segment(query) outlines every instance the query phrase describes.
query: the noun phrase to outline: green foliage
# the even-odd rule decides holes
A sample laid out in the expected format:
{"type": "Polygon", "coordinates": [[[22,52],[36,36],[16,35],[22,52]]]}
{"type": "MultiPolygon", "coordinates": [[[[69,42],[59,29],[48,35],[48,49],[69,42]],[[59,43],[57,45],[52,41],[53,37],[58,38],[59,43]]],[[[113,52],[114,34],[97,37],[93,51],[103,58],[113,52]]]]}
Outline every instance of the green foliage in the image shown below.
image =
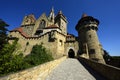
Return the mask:
{"type": "Polygon", "coordinates": [[[50,52],[51,51],[46,50],[46,48],[41,45],[35,45],[32,50],[31,54],[25,57],[23,57],[23,54],[19,51],[18,51],[20,47],[17,43],[17,40],[16,40],[12,43],[14,44],[8,44],[10,43],[5,44],[3,49],[1,50],[0,55],[0,76],[3,75],[13,72],[19,71],[25,69],[41,64],[47,62],[51,60],[53,60],[52,56],[50,52]]]}
{"type": "Polygon", "coordinates": [[[120,56],[110,56],[114,59],[119,59],[120,61],[120,56]]]}
{"type": "Polygon", "coordinates": [[[7,43],[7,34],[6,34],[8,30],[7,29],[6,27],[9,25],[7,24],[2,20],[0,18],[0,50],[1,50],[4,44],[7,43]]]}
{"type": "Polygon", "coordinates": [[[28,64],[32,65],[30,66],[37,65],[47,62],[51,60],[53,60],[53,58],[50,52],[51,51],[46,50],[46,48],[41,45],[43,44],[39,45],[35,45],[32,50],[30,55],[26,56],[25,58],[25,62],[28,62],[28,64]]]}
{"type": "Polygon", "coordinates": [[[13,54],[13,53],[17,47],[16,43],[17,45],[17,40],[16,40],[12,43],[14,44],[8,44],[10,43],[5,44],[0,53],[0,65],[1,63],[0,68],[0,75],[6,74],[10,72],[14,72],[20,70],[24,69],[23,68],[22,66],[24,63],[23,56],[20,52],[18,55],[13,54]]]}
{"type": "Polygon", "coordinates": [[[107,63],[111,60],[111,56],[109,54],[106,50],[104,50],[104,54],[103,57],[106,63],[107,63]]]}
{"type": "MultiPolygon", "coordinates": [[[[14,72],[28,68],[34,66],[47,62],[51,60],[53,60],[52,56],[50,52],[51,51],[46,50],[46,48],[41,45],[43,44],[39,45],[35,45],[32,50],[31,54],[25,57],[23,57],[23,53],[22,55],[21,51],[19,51],[21,47],[19,46],[21,45],[17,44],[17,40],[18,42],[17,38],[13,43],[14,44],[9,44],[7,41],[7,34],[6,34],[8,30],[7,29],[6,27],[9,25],[7,24],[3,21],[0,18],[0,76],[13,72],[14,72]]],[[[29,44],[29,42],[27,42],[26,45],[27,47],[29,44]]]]}
{"type": "Polygon", "coordinates": [[[111,65],[117,67],[119,67],[120,69],[120,56],[110,56],[108,52],[105,50],[104,51],[104,55],[103,56],[106,63],[106,64],[111,65]]]}
{"type": "Polygon", "coordinates": [[[111,56],[111,60],[107,63],[110,65],[120,68],[120,56],[111,56]]]}

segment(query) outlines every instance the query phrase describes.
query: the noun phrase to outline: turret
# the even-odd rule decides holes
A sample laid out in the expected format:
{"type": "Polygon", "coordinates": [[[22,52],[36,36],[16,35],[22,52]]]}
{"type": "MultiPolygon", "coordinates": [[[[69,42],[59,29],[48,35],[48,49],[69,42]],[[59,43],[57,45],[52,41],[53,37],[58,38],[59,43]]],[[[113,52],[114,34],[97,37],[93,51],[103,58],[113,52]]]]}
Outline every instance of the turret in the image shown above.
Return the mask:
{"type": "Polygon", "coordinates": [[[98,38],[97,33],[99,22],[98,20],[91,16],[87,16],[86,14],[83,14],[81,19],[79,21],[77,25],[76,26],[76,30],[78,31],[79,39],[79,43],[80,55],[88,54],[88,57],[91,59],[101,63],[105,63],[104,59],[103,58],[102,51],[103,53],[101,46],[99,45],[101,45],[98,38]]]}
{"type": "Polygon", "coordinates": [[[61,30],[63,34],[67,35],[67,20],[65,16],[63,15],[62,11],[59,11],[56,17],[55,18],[55,24],[57,24],[61,30]]]}

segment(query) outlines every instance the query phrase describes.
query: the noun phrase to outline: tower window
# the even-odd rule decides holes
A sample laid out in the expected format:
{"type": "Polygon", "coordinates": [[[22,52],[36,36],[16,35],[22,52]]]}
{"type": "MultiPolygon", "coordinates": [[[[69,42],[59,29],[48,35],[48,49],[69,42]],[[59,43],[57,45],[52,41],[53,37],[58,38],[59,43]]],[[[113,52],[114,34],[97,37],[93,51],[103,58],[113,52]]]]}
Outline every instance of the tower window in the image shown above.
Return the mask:
{"type": "Polygon", "coordinates": [[[54,32],[50,32],[49,35],[49,42],[54,42],[55,40],[55,36],[54,32]]]}
{"type": "Polygon", "coordinates": [[[90,54],[95,54],[95,49],[90,49],[90,54]]]}
{"type": "Polygon", "coordinates": [[[91,30],[90,26],[87,26],[87,31],[90,30],[91,30]]]}
{"type": "Polygon", "coordinates": [[[89,35],[89,38],[91,38],[91,35],[89,35]]]}
{"type": "Polygon", "coordinates": [[[61,47],[63,44],[62,40],[59,41],[61,47]]]}
{"type": "Polygon", "coordinates": [[[12,38],[12,35],[9,35],[10,38],[12,38]]]}

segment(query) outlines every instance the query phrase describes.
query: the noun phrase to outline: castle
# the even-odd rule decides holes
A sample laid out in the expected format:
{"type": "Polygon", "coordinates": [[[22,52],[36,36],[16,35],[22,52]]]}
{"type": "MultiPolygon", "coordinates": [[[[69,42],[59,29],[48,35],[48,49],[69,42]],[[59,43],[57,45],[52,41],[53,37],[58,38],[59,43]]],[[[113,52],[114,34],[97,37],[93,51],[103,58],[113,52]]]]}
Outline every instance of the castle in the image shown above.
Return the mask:
{"type": "Polygon", "coordinates": [[[104,63],[103,55],[103,51],[102,47],[99,42],[96,31],[97,31],[99,22],[98,20],[84,14],[76,26],[76,29],[80,35],[77,37],[72,34],[67,33],[67,22],[68,22],[62,11],[60,11],[55,15],[53,7],[52,10],[50,12],[49,16],[46,16],[46,15],[44,12],[37,20],[33,14],[32,14],[25,16],[20,26],[17,28],[13,30],[12,29],[8,35],[9,39],[9,42],[12,42],[15,38],[19,38],[18,43],[21,44],[21,48],[20,51],[21,51],[26,55],[30,54],[31,51],[33,46],[37,44],[41,44],[42,43],[45,48],[49,50],[52,54],[54,58],[58,58],[64,56],[72,57],[79,56],[95,60],[99,62],[104,63]]]}

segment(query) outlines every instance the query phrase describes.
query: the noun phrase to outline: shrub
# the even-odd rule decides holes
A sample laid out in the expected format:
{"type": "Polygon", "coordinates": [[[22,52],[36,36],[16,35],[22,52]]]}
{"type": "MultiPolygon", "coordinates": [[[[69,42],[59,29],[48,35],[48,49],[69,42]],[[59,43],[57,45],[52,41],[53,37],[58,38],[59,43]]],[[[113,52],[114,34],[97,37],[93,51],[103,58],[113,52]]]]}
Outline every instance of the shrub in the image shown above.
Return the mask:
{"type": "Polygon", "coordinates": [[[0,53],[0,75],[2,75],[7,74],[11,72],[15,72],[19,70],[22,70],[24,68],[22,67],[24,63],[23,58],[23,57],[22,53],[17,54],[17,55],[12,53],[16,50],[17,46],[17,40],[16,40],[12,43],[14,44],[8,44],[10,43],[5,44],[0,53]]]}
{"type": "Polygon", "coordinates": [[[43,63],[47,62],[51,60],[53,60],[53,58],[50,52],[51,51],[49,51],[44,47],[41,45],[43,44],[39,45],[35,45],[32,50],[31,54],[25,57],[24,58],[22,53],[19,52],[21,51],[17,51],[18,49],[19,48],[20,48],[18,44],[17,45],[17,40],[16,40],[12,43],[14,44],[8,44],[10,43],[5,44],[3,49],[1,50],[0,55],[0,76],[5,75],[9,73],[18,71],[32,67],[43,63]]]}
{"type": "Polygon", "coordinates": [[[41,64],[49,61],[53,60],[53,58],[50,52],[51,51],[49,51],[44,47],[42,45],[41,43],[41,45],[37,45],[33,46],[33,48],[30,55],[26,56],[25,58],[25,62],[29,62],[27,63],[30,64],[32,66],[41,64]]]}

